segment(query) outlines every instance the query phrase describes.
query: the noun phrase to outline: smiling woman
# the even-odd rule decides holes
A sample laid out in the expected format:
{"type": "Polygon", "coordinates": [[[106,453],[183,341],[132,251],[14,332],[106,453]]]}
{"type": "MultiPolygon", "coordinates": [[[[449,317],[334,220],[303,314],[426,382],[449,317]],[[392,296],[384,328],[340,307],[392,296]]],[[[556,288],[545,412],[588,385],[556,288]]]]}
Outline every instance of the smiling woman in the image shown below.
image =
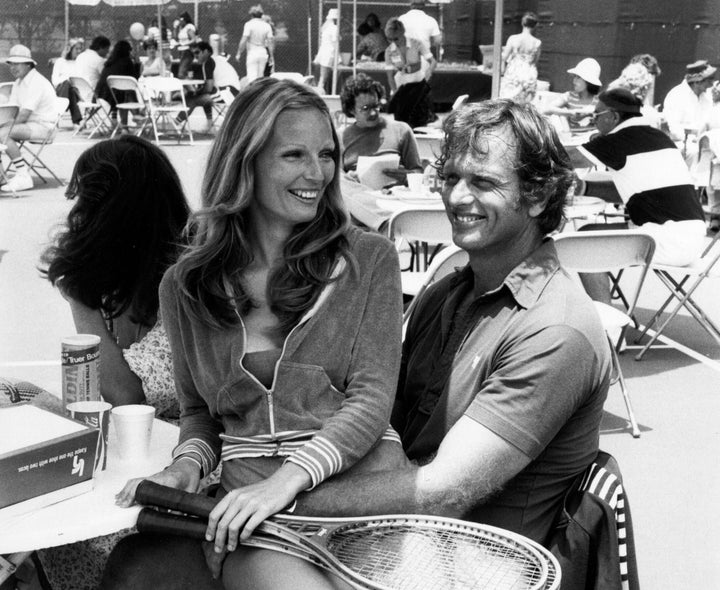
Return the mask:
{"type": "MultiPolygon", "coordinates": [[[[161,311],[171,346],[181,409],[180,440],[173,464],[150,480],[194,492],[200,478],[223,458],[220,502],[210,516],[207,535],[216,548],[206,565],[198,544],[140,535],[120,544],[111,558],[102,588],[155,588],[151,572],[200,588],[216,587],[210,574],[222,571],[224,588],[334,587],[330,577],[313,566],[284,556],[238,548],[238,532],[245,538],[263,519],[290,506],[299,492],[308,491],[340,471],[406,462],[398,438],[389,428],[389,416],[399,368],[402,310],[399,267],[394,246],[385,238],[350,227],[339,193],[339,143],[326,105],[314,90],[290,81],[265,78],[251,83],[233,102],[210,153],[193,242],[166,274],[160,288],[161,311]],[[223,563],[224,550],[231,551],[223,563]]],[[[117,497],[121,506],[132,503],[138,480],[132,480],[117,497]]]]}

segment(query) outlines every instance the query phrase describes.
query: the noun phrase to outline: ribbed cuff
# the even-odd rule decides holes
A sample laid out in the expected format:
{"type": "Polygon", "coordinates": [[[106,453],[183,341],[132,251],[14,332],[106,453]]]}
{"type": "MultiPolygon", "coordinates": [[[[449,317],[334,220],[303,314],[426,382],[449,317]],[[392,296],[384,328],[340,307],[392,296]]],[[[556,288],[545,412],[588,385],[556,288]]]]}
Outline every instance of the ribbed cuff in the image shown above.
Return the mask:
{"type": "Polygon", "coordinates": [[[215,454],[209,444],[201,439],[193,438],[186,441],[175,448],[173,452],[173,463],[181,458],[189,459],[198,464],[201,470],[201,478],[206,476],[211,473],[217,464],[217,460],[215,454]]]}
{"type": "Polygon", "coordinates": [[[287,460],[305,469],[310,474],[312,485],[307,489],[312,489],[320,483],[334,474],[340,471],[343,463],[341,455],[337,448],[329,441],[323,437],[317,435],[305,445],[290,456],[287,460]]]}

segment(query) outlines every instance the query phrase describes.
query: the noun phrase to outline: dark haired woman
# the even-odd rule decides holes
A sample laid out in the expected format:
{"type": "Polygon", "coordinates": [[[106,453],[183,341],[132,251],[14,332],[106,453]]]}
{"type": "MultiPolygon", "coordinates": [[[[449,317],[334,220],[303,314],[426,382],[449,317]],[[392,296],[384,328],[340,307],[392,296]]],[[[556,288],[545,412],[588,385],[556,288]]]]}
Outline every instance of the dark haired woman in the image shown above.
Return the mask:
{"type": "Polygon", "coordinates": [[[189,13],[185,10],[178,18],[177,39],[176,37],[179,60],[177,77],[181,79],[186,79],[193,60],[193,54],[190,46],[196,41],[196,28],[189,13]]]}
{"type": "MultiPolygon", "coordinates": [[[[402,307],[397,254],[392,244],[383,237],[350,226],[340,192],[340,147],[326,103],[312,88],[285,80],[262,78],[247,86],[233,101],[208,158],[195,234],[191,244],[165,276],[160,287],[161,312],[170,341],[181,409],[180,440],[172,464],[149,480],[195,492],[199,480],[222,458],[221,500],[210,516],[207,534],[214,546],[210,566],[219,568],[218,558],[228,549],[222,577],[224,588],[327,587],[329,575],[297,559],[238,546],[238,534],[247,535],[264,519],[292,505],[297,495],[350,468],[373,468],[375,459],[358,463],[367,453],[378,459],[404,457],[396,434],[387,427],[399,369],[402,307]],[[298,575],[310,579],[303,587],[298,575]]],[[[110,559],[103,588],[152,588],[158,572],[202,589],[211,578],[199,544],[149,534],[125,539],[110,559]]],[[[117,497],[120,505],[131,505],[139,480],[131,480],[117,497]]]]}
{"type": "Polygon", "coordinates": [[[584,58],[575,67],[567,70],[572,76],[572,82],[573,90],[562,94],[555,102],[545,109],[545,114],[557,115],[561,121],[565,121],[561,128],[578,131],[592,129],[594,128],[593,112],[598,101],[598,95],[602,84],[600,78],[601,66],[594,58],[584,58]]]}
{"type": "MultiPolygon", "coordinates": [[[[133,56],[133,49],[131,44],[125,40],[119,40],[114,45],[101,72],[100,77],[95,90],[96,97],[103,99],[110,104],[111,117],[117,116],[117,104],[115,96],[111,91],[107,81],[107,77],[116,75],[123,76],[130,76],[135,78],[139,78],[141,66],[139,62],[133,56]]],[[[128,110],[122,109],[119,114],[122,127],[125,131],[127,127],[127,120],[128,110]]]]}
{"type": "Polygon", "coordinates": [[[343,169],[347,171],[355,170],[359,156],[371,156],[381,153],[399,153],[401,167],[394,171],[386,171],[387,176],[391,176],[400,182],[404,182],[408,171],[422,172],[422,163],[420,159],[417,142],[411,128],[406,123],[385,118],[380,113],[385,101],[385,90],[382,84],[363,74],[359,74],[354,78],[348,78],[341,93],[341,101],[343,112],[356,120],[344,129],[342,139],[344,149],[342,157],[343,169]]]}
{"type": "MultiPolygon", "coordinates": [[[[159,317],[158,286],[164,271],[175,261],[189,212],[178,176],[164,152],[146,140],[133,136],[124,136],[117,139],[101,141],[83,152],[75,166],[66,194],[74,203],[66,221],[41,259],[41,270],[68,300],[77,333],[92,333],[101,337],[102,363],[100,385],[102,397],[113,405],[146,403],[156,407],[158,417],[177,420],[179,413],[168,340],[159,317]]],[[[123,533],[39,551],[43,567],[53,590],[89,590],[97,588],[108,555],[123,533]]]]}

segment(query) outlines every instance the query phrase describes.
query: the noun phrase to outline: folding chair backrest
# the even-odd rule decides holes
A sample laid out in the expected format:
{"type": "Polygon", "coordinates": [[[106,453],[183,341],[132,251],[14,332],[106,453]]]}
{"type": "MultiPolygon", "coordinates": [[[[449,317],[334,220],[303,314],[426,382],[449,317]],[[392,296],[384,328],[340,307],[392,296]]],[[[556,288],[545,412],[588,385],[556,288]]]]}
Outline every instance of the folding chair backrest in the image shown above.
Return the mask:
{"type": "Polygon", "coordinates": [[[387,227],[388,237],[395,240],[402,238],[410,242],[424,242],[430,244],[452,244],[452,228],[444,209],[428,208],[419,207],[402,210],[395,213],[390,217],[387,227]]]}
{"type": "Polygon", "coordinates": [[[0,125],[5,125],[9,123],[14,121],[20,108],[16,105],[12,105],[4,104],[0,106],[0,125]]]}
{"type": "Polygon", "coordinates": [[[234,101],[235,97],[229,89],[226,88],[219,90],[218,94],[224,103],[228,106],[234,101]]]}
{"type": "Polygon", "coordinates": [[[469,94],[461,94],[463,95],[458,96],[454,102],[452,106],[453,111],[457,110],[466,104],[469,98],[469,94]]]}
{"type": "Polygon", "coordinates": [[[295,81],[302,84],[305,79],[305,75],[297,72],[275,72],[271,74],[271,78],[282,79],[286,79],[295,81]]]}
{"type": "Polygon", "coordinates": [[[146,98],[137,80],[131,76],[108,76],[107,81],[109,87],[118,104],[125,102],[136,102],[144,106],[147,106],[146,98]],[[126,92],[130,92],[134,94],[134,99],[130,101],[124,100],[118,100],[118,97],[114,95],[116,91],[126,92]]]}
{"type": "Polygon", "coordinates": [[[12,89],[14,82],[5,82],[0,84],[0,103],[4,103],[8,102],[12,89]]]}
{"type": "Polygon", "coordinates": [[[79,96],[81,101],[86,102],[93,102],[93,96],[94,92],[92,87],[88,81],[84,78],[79,76],[71,76],[69,79],[71,86],[75,88],[79,96]]]}
{"type": "Polygon", "coordinates": [[[555,245],[561,266],[568,270],[585,273],[599,273],[606,272],[615,274],[624,269],[632,267],[642,267],[634,293],[628,304],[628,315],[632,315],[642,286],[650,266],[655,249],[655,239],[641,231],[631,230],[608,230],[564,233],[554,236],[555,245]]]}
{"type": "Polygon", "coordinates": [[[148,79],[144,83],[145,87],[155,92],[183,92],[183,86],[181,80],[173,77],[156,76],[148,79]]]}

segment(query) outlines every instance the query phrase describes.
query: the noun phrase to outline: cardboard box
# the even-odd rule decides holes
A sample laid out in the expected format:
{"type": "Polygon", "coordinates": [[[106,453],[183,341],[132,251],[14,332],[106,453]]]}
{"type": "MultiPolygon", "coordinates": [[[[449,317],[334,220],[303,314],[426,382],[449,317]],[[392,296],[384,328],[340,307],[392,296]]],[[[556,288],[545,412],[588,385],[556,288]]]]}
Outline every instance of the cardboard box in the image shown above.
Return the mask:
{"type": "Polygon", "coordinates": [[[92,489],[93,469],[100,431],[74,420],[28,404],[17,404],[0,408],[0,509],[26,502],[34,508],[92,489]],[[43,502],[42,497],[46,497],[48,502],[43,502]]]}

